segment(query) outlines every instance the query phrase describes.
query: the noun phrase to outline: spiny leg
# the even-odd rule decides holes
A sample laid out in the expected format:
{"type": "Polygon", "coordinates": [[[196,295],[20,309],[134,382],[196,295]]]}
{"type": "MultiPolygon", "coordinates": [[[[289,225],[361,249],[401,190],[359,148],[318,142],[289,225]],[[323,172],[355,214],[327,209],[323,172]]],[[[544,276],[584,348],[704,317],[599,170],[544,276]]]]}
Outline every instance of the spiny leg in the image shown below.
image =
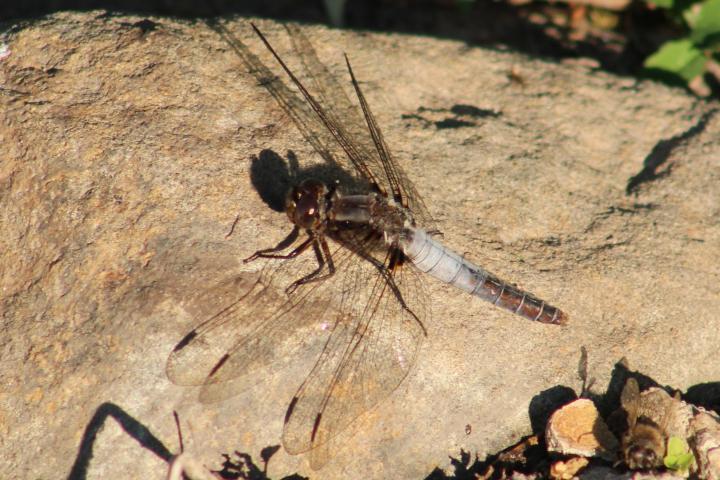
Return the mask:
{"type": "Polygon", "coordinates": [[[387,285],[405,311],[406,311],[416,320],[426,336],[427,336],[426,328],[416,315],[407,305],[398,287],[394,280],[395,271],[404,264],[404,255],[401,250],[394,248],[389,251],[386,259],[387,265],[357,249],[356,253],[366,260],[373,264],[378,270],[385,280],[387,285]]]}
{"type": "Polygon", "coordinates": [[[427,336],[427,332],[425,326],[415,314],[407,305],[404,300],[401,293],[394,280],[395,272],[401,268],[402,268],[405,263],[405,256],[402,250],[395,248],[390,253],[390,258],[388,262],[388,266],[386,268],[388,280],[388,285],[390,286],[391,290],[401,305],[417,322],[421,328],[425,336],[427,336]]]}
{"type": "Polygon", "coordinates": [[[286,255],[273,254],[288,248],[298,239],[300,227],[295,226],[288,236],[276,245],[276,247],[259,250],[249,257],[243,260],[244,263],[248,263],[259,258],[270,258],[285,259],[294,258],[307,248],[314,237],[310,237],[294,250],[286,255]]]}
{"type": "Polygon", "coordinates": [[[295,289],[301,285],[309,283],[323,280],[330,277],[335,274],[335,266],[326,240],[322,237],[314,238],[312,245],[318,261],[318,266],[314,271],[292,283],[286,290],[288,294],[292,293],[295,289]],[[327,261],[328,271],[326,274],[320,275],[320,274],[327,261]]]}

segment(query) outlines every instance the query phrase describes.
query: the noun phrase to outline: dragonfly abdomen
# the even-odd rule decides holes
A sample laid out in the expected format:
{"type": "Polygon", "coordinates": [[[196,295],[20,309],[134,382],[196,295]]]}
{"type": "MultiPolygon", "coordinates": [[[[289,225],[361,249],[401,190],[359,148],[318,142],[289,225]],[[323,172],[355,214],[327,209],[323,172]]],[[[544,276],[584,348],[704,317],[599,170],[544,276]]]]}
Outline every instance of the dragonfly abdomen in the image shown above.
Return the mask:
{"type": "Polygon", "coordinates": [[[409,229],[402,242],[403,251],[418,269],[433,276],[438,279],[530,320],[553,324],[565,324],[568,318],[561,310],[526,292],[503,281],[494,275],[470,262],[463,257],[434,240],[428,233],[420,229],[409,229]]]}

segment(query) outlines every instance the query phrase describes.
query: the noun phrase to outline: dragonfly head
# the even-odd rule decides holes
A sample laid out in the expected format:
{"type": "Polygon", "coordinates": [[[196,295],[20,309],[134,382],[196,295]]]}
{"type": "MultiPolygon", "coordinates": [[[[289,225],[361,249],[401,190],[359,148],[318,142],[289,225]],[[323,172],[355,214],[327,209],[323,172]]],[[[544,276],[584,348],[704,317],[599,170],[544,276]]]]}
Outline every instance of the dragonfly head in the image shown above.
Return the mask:
{"type": "Polygon", "coordinates": [[[326,197],[329,191],[326,185],[318,180],[308,179],[292,189],[287,196],[286,201],[285,209],[288,216],[293,223],[301,228],[308,230],[314,229],[320,226],[324,220],[326,209],[326,197]]]}

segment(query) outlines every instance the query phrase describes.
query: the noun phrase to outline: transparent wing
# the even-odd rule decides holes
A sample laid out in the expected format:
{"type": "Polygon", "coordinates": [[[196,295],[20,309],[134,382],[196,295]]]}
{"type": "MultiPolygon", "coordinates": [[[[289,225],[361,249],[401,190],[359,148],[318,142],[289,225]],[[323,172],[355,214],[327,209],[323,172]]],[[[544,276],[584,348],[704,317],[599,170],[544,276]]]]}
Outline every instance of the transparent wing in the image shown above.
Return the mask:
{"type": "MultiPolygon", "coordinates": [[[[287,260],[275,259],[257,260],[265,263],[260,272],[253,274],[242,274],[200,294],[194,303],[206,306],[205,311],[214,307],[217,311],[196,326],[175,347],[167,360],[166,371],[169,380],[179,385],[194,386],[218,384],[251,373],[255,368],[273,364],[277,357],[291,351],[301,343],[299,332],[306,328],[316,335],[327,335],[324,323],[337,292],[332,286],[332,277],[326,282],[309,283],[297,289],[290,295],[284,292],[293,281],[303,277],[317,268],[317,258],[309,251],[296,258],[287,260]],[[287,347],[283,352],[280,347],[287,347]]],[[[337,248],[332,257],[341,269],[354,258],[352,252],[337,248]]],[[[232,390],[222,394],[219,388],[211,397],[201,392],[201,400],[211,402],[232,395],[232,390]]]]}
{"type": "Polygon", "coordinates": [[[300,91],[301,96],[291,89],[277,76],[241,41],[234,36],[221,24],[211,24],[212,28],[223,37],[247,66],[250,72],[268,91],[293,121],[303,136],[327,163],[340,166],[354,173],[366,183],[371,185],[379,192],[393,197],[410,210],[423,227],[429,230],[434,230],[434,221],[412,183],[395,160],[383,139],[378,125],[363,97],[359,86],[355,81],[354,86],[361,102],[362,113],[357,104],[351,102],[341,85],[318,58],[314,48],[297,25],[288,25],[287,30],[293,45],[293,52],[304,67],[300,75],[309,86],[309,91],[280,58],[262,34],[256,29],[257,33],[300,91]]]}
{"type": "Polygon", "coordinates": [[[307,451],[325,443],[347,427],[355,418],[373,407],[393,391],[404,379],[415,361],[418,347],[425,334],[423,324],[428,317],[428,305],[422,278],[411,265],[396,268],[390,279],[378,274],[377,266],[368,261],[354,263],[337,286],[349,294],[342,296],[342,303],[334,316],[330,335],[313,369],[293,399],[287,412],[282,442],[289,453],[295,454],[307,451]]]}
{"type": "MultiPolygon", "coordinates": [[[[318,58],[313,46],[297,25],[286,24],[286,28],[292,41],[295,56],[299,58],[307,74],[306,82],[311,85],[310,92],[314,96],[332,125],[342,126],[342,133],[349,143],[355,145],[351,151],[356,152],[357,160],[353,160],[364,164],[386,191],[402,204],[411,210],[425,228],[432,228],[434,222],[417,191],[393,156],[385,142],[379,127],[364,97],[347,60],[348,68],[362,111],[348,97],[338,81],[318,58]]],[[[342,155],[335,156],[342,161],[342,155]]]]}
{"type": "Polygon", "coordinates": [[[324,347],[312,370],[293,399],[287,413],[283,442],[290,454],[304,452],[328,441],[365,411],[371,408],[392,392],[406,376],[415,361],[418,346],[424,335],[423,323],[428,317],[428,306],[422,276],[409,265],[396,267],[394,273],[386,269],[388,255],[382,256],[382,239],[356,234],[333,246],[332,255],[337,273],[325,280],[302,285],[289,295],[284,292],[288,285],[316,268],[318,262],[310,251],[292,260],[269,260],[262,272],[254,277],[240,277],[220,286],[202,300],[214,306],[228,300],[227,306],[195,328],[180,341],[168,358],[166,370],[170,380],[179,385],[203,385],[199,398],[204,402],[217,401],[239,393],[231,380],[252,373],[257,367],[271,365],[294,348],[300,348],[307,334],[326,337],[324,347]],[[239,290],[231,301],[233,287],[239,290]]]}
{"type": "Polygon", "coordinates": [[[332,133],[320,119],[310,103],[295,91],[289,88],[281,78],[273,73],[245,44],[236,37],[221,23],[210,22],[209,26],[219,34],[232,48],[248,69],[249,73],[266,89],[294,123],[304,138],[323,159],[329,165],[351,167],[350,172],[358,177],[358,188],[364,188],[365,193],[369,190],[368,178],[362,175],[353,164],[347,161],[345,152],[332,133]]]}

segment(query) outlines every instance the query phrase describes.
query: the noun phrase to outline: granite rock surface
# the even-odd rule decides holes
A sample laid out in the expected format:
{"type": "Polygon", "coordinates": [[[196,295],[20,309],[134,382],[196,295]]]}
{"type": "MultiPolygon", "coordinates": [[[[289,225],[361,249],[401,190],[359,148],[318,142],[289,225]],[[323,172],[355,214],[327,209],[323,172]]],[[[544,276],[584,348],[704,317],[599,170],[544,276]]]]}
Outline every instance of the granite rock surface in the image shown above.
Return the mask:
{"type": "MultiPolygon", "coordinates": [[[[273,209],[253,180],[252,167],[261,160],[287,174],[290,164],[308,168],[321,160],[277,104],[223,39],[205,24],[91,12],[53,15],[2,33],[7,50],[0,63],[0,465],[4,478],[33,478],[164,478],[170,454],[179,452],[173,410],[179,413],[186,449],[208,466],[219,467],[222,453],[246,452],[260,465],[261,449],[280,443],[283,415],[295,390],[312,367],[317,350],[308,338],[308,348],[252,373],[233,398],[211,404],[199,403],[197,389],[175,386],[165,377],[165,359],[184,333],[219,306],[198,294],[248,269],[240,260],[281,240],[291,230],[286,215],[273,209]]],[[[720,336],[720,116],[679,89],[604,74],[576,64],[560,64],[439,39],[333,30],[303,26],[321,59],[352,94],[342,53],[346,51],[389,145],[424,199],[448,245],[491,271],[561,307],[571,318],[566,327],[533,324],[429,279],[432,319],[413,371],[385,401],[357,421],[333,443],[333,455],[321,471],[322,478],[420,478],[465,450],[484,456],[530,432],[530,402],[560,387],[581,388],[576,369],[582,345],[589,349],[589,370],[602,388],[620,357],[656,381],[681,389],[720,378],[717,350],[720,336]]],[[[289,456],[281,449],[271,458],[267,474],[274,479],[295,472],[311,476],[309,455],[289,456]]],[[[244,19],[234,19],[227,27],[274,71],[280,73],[244,19]]],[[[278,23],[256,21],[293,69],[286,33],[278,23]]]]}

